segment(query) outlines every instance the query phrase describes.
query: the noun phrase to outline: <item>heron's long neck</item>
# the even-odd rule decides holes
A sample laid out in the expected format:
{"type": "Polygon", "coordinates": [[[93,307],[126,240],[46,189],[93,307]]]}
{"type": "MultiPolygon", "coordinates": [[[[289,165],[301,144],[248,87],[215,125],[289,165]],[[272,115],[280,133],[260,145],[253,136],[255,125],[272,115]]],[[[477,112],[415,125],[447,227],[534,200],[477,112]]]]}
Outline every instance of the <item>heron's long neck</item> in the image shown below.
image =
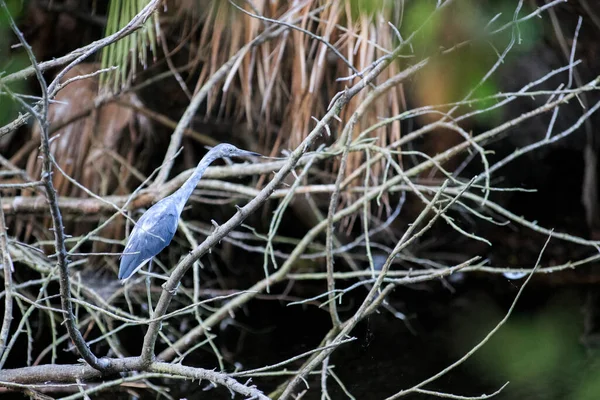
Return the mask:
{"type": "Polygon", "coordinates": [[[177,200],[177,207],[180,214],[192,193],[207,168],[216,158],[209,152],[199,163],[193,173],[177,191],[173,195],[177,200]]]}

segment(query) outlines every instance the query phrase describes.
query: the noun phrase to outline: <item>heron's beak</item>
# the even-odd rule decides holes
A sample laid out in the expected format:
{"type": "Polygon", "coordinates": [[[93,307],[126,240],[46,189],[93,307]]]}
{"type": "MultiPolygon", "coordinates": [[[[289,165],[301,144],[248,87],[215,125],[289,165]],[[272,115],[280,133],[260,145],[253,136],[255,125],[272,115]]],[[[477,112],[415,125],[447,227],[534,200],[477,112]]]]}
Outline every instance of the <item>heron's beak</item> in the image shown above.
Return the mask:
{"type": "Polygon", "coordinates": [[[256,152],[247,151],[243,151],[242,154],[239,154],[236,156],[241,157],[252,157],[250,156],[259,157],[265,157],[261,154],[256,152]]]}

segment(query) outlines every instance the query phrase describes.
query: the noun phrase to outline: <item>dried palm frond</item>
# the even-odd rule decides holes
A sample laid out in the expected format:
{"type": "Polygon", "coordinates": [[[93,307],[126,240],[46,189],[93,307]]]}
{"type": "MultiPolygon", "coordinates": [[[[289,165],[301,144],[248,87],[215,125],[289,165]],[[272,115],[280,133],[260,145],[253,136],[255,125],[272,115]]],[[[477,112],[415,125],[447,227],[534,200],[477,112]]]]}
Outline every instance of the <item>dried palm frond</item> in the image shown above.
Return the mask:
{"type": "MultiPolygon", "coordinates": [[[[91,78],[73,81],[59,92],[54,102],[50,105],[48,116],[51,130],[55,127],[62,127],[52,134],[51,150],[57,165],[64,171],[65,175],[57,171],[53,177],[54,184],[60,196],[81,197],[88,197],[84,188],[98,195],[122,194],[131,193],[132,165],[145,162],[136,150],[151,138],[149,135],[152,131],[150,121],[144,116],[137,113],[131,108],[111,102],[96,109],[94,103],[98,93],[98,80],[91,78]]],[[[26,170],[29,176],[40,176],[41,166],[39,150],[37,148],[28,156],[26,170]]],[[[69,72],[62,80],[65,81],[74,77],[91,73],[98,70],[98,64],[80,64],[69,72]]],[[[123,99],[130,103],[141,105],[141,100],[134,94],[123,94],[123,99]]],[[[84,233],[89,227],[78,225],[71,227],[70,234],[84,233]]],[[[39,127],[35,126],[32,141],[39,143],[40,137],[39,127]]],[[[29,226],[26,232],[31,232],[33,227],[29,226]]]]}
{"type": "MultiPolygon", "coordinates": [[[[259,0],[235,3],[249,13],[287,22],[304,31],[291,29],[251,50],[232,69],[222,86],[213,88],[207,100],[206,115],[245,120],[248,126],[260,132],[259,139],[263,147],[275,155],[283,148],[292,148],[298,145],[314,125],[313,117],[324,114],[331,98],[345,87],[361,79],[357,71],[365,70],[397,44],[396,32],[388,23],[396,24],[399,18],[398,7],[394,2],[383,1],[311,0],[304,1],[259,0]],[[342,57],[330,50],[333,45],[342,57]],[[341,82],[336,78],[353,76],[341,82]]],[[[186,38],[195,37],[190,53],[199,69],[197,88],[201,87],[211,76],[245,44],[273,23],[246,15],[226,1],[207,1],[196,2],[180,0],[176,7],[179,13],[188,15],[188,19],[179,33],[186,38]]],[[[403,109],[404,97],[402,85],[396,85],[374,101],[359,120],[353,131],[354,136],[383,118],[398,114],[403,109]]],[[[400,137],[400,124],[396,122],[374,130],[370,135],[377,138],[379,144],[384,145],[400,137]]],[[[347,122],[353,112],[369,93],[363,92],[354,98],[341,116],[343,122],[347,122]]],[[[381,84],[400,71],[400,64],[394,64],[380,75],[377,82],[381,84]]],[[[363,161],[364,154],[354,152],[349,158],[348,169],[352,170],[363,161]]],[[[381,172],[379,163],[371,173],[376,179],[381,172]]],[[[337,137],[337,127],[330,127],[333,135],[337,137]]]]}

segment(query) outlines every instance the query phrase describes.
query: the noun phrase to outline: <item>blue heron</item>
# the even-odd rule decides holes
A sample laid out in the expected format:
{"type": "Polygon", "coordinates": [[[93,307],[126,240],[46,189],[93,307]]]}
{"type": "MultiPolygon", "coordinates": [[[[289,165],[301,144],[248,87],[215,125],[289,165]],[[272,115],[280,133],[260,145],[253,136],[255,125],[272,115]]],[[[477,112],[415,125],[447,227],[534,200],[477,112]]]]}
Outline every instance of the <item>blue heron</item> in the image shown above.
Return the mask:
{"type": "Polygon", "coordinates": [[[260,156],[260,154],[239,149],[231,144],[223,143],[214,147],[201,159],[194,172],[177,191],[161,200],[148,209],[137,222],[129,237],[127,244],[121,257],[118,278],[124,282],[165,248],[171,241],[177,229],[179,218],[186,203],[208,166],[217,159],[227,157],[260,156]]]}

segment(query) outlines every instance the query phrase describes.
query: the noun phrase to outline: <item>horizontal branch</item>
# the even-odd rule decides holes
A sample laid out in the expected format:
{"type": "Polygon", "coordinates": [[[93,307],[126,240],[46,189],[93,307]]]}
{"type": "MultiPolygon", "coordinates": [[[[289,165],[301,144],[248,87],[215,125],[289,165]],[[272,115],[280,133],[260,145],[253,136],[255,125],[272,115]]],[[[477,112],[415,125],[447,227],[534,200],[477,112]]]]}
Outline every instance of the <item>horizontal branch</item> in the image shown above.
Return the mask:
{"type": "MultiPolygon", "coordinates": [[[[92,214],[107,213],[116,211],[115,206],[123,207],[129,199],[129,194],[119,196],[103,196],[104,201],[96,198],[84,198],[62,197],[58,198],[58,204],[62,212],[69,214],[92,214]]],[[[203,176],[204,180],[200,182],[200,188],[209,179],[215,179],[238,178],[244,176],[251,176],[271,173],[278,170],[284,165],[285,161],[276,161],[258,164],[238,164],[230,166],[214,167],[209,167],[203,176]]],[[[172,193],[181,186],[194,170],[189,169],[157,188],[141,190],[129,204],[129,210],[149,206],[172,193]]],[[[47,212],[47,204],[44,196],[15,196],[13,197],[4,197],[3,212],[7,215],[21,214],[25,213],[32,214],[43,214],[47,212]]],[[[302,158],[297,165],[302,166],[313,156],[324,158],[329,156],[320,154],[302,158]]]]}
{"type": "MultiPolygon", "coordinates": [[[[0,370],[0,386],[12,386],[8,384],[16,384],[33,385],[55,383],[76,383],[87,382],[99,379],[103,376],[102,373],[88,365],[78,364],[59,365],[55,364],[41,365],[21,368],[0,370]]],[[[242,384],[227,374],[204,369],[185,366],[178,364],[171,364],[159,362],[153,362],[145,371],[163,374],[165,379],[171,376],[188,378],[195,380],[206,380],[225,387],[241,395],[258,399],[268,400],[267,396],[254,387],[242,384]]],[[[137,370],[141,370],[140,357],[130,357],[111,360],[111,369],[108,373],[117,373],[137,370]]]]}

